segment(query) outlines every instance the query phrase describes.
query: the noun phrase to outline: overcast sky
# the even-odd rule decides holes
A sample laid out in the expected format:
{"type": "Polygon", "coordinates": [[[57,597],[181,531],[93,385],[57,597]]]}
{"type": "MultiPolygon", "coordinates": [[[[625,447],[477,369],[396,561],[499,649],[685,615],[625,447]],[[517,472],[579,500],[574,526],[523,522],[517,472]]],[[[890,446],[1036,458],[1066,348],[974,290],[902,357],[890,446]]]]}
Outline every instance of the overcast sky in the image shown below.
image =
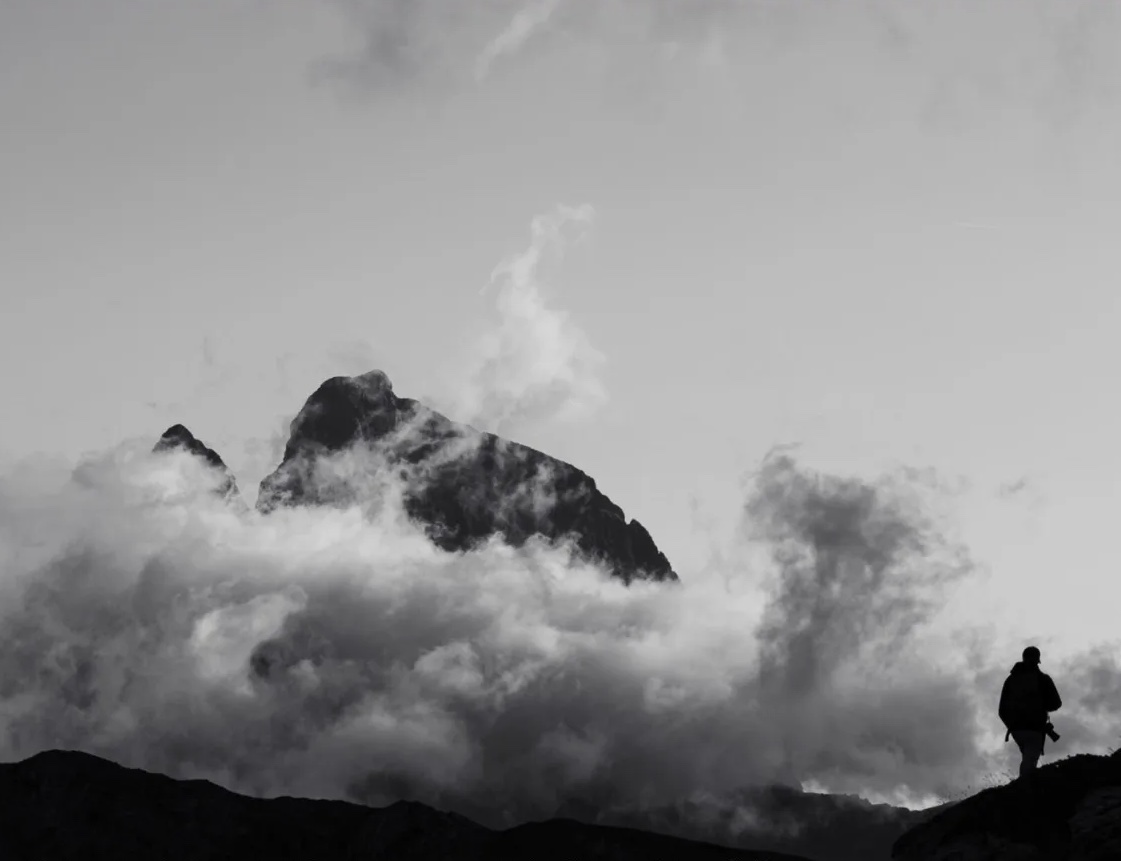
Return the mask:
{"type": "Polygon", "coordinates": [[[1072,656],[1116,634],[1116,517],[1121,508],[1121,412],[1115,400],[1121,325],[1121,5],[1091,0],[819,3],[806,0],[338,0],[0,0],[0,402],[6,406],[0,449],[6,464],[30,457],[72,459],[183,423],[224,457],[249,496],[277,462],[287,423],[322,379],[382,368],[398,391],[579,465],[652,534],[686,582],[742,522],[745,478],[774,446],[790,444],[804,466],[868,479],[906,467],[936,481],[949,526],[968,546],[976,568],[951,591],[943,628],[983,622],[1002,650],[986,656],[1002,675],[1030,637],[1048,656],[1072,656]],[[511,385],[560,392],[510,414],[471,410],[488,349],[505,353],[511,385]],[[539,291],[528,309],[510,298],[515,281],[539,291]]]}

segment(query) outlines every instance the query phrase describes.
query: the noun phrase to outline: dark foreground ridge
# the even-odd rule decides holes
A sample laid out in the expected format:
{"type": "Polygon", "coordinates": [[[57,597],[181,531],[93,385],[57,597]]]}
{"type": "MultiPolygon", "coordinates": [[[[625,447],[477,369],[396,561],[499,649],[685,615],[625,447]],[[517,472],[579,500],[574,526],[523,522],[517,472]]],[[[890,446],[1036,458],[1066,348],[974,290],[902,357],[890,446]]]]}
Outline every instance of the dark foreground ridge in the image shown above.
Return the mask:
{"type": "Polygon", "coordinates": [[[155,445],[153,451],[157,453],[179,450],[185,451],[199,458],[222,475],[217,493],[229,502],[242,506],[245,506],[233,474],[218,454],[199,440],[182,424],[176,424],[166,430],[155,445]]]}
{"type": "Polygon", "coordinates": [[[721,803],[701,805],[691,802],[629,813],[598,814],[590,810],[571,814],[580,820],[626,827],[746,849],[789,853],[821,861],[889,861],[892,844],[903,834],[930,817],[932,813],[872,803],[857,796],[805,792],[795,787],[776,785],[750,788],[731,793],[721,803]],[[755,823],[744,822],[744,811],[750,811],[755,823]]]}
{"type": "Polygon", "coordinates": [[[454,814],[444,813],[414,802],[398,802],[385,808],[371,808],[346,802],[284,798],[266,800],[241,796],[203,780],[182,781],[122,766],[88,754],[71,751],[47,751],[15,764],[0,764],[0,857],[8,861],[84,861],[95,858],[155,861],[198,861],[202,859],[260,859],[264,861],[522,861],[526,859],[569,861],[651,861],[808,861],[803,856],[739,850],[625,829],[583,824],[568,819],[528,824],[496,832],[454,814]]]}
{"type": "Polygon", "coordinates": [[[464,551],[498,533],[515,548],[536,535],[551,542],[571,538],[582,553],[601,562],[626,581],[636,577],[658,580],[678,580],[669,563],[640,522],[627,520],[622,509],[599,491],[594,480],[576,467],[528,447],[455,422],[416,401],[395,396],[389,378],[380,370],[353,377],[331,377],[309,397],[292,423],[281,465],[261,482],[257,506],[263,514],[287,505],[323,505],[361,503],[377,497],[379,484],[392,472],[403,479],[405,511],[424,526],[433,542],[447,551],[464,551]],[[326,459],[350,449],[367,456],[334,468],[326,459]]]}
{"type": "Polygon", "coordinates": [[[1121,749],[1110,756],[1075,755],[1040,768],[1023,779],[982,792],[943,810],[898,839],[891,854],[894,861],[1118,861],[1121,857],[1121,749]]]}

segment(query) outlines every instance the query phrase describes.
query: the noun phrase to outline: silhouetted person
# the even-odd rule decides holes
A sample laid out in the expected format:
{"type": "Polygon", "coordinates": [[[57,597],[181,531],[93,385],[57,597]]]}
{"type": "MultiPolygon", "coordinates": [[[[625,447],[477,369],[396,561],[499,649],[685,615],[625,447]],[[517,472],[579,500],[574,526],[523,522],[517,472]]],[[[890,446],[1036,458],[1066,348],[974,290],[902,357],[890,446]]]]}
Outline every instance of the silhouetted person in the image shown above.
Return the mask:
{"type": "Polygon", "coordinates": [[[1060,709],[1062,704],[1053,680],[1039,669],[1041,658],[1039,649],[1031,645],[1022,652],[1022,660],[1014,665],[1002,688],[998,712],[1008,731],[1005,742],[1011,734],[1023,754],[1019,772],[1021,778],[1036,768],[1038,760],[1043,752],[1045,734],[1049,727],[1048,713],[1060,709]]]}

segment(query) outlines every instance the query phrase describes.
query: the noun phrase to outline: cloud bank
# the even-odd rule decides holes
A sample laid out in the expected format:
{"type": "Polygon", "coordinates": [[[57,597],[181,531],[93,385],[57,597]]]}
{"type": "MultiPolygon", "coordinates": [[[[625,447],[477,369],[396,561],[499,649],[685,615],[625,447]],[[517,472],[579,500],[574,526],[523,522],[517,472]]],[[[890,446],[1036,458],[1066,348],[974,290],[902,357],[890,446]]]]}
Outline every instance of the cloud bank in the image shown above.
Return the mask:
{"type": "MultiPolygon", "coordinates": [[[[788,453],[771,453],[748,482],[739,533],[705,570],[682,572],[682,584],[621,583],[570,551],[533,542],[516,550],[496,540],[463,554],[439,551],[402,510],[402,484],[424,476],[378,472],[376,455],[350,450],[335,465],[378,476],[378,505],[238,513],[213,493],[222,479],[183,453],[152,454],[143,439],[88,457],[76,469],[41,457],[0,474],[0,759],[20,759],[45,748],[77,748],[182,777],[205,777],[246,793],[348,797],[376,805],[410,797],[498,825],[547,816],[573,804],[605,811],[645,810],[692,799],[739,804],[743,788],[780,782],[905,801],[949,794],[1000,760],[985,746],[993,698],[1006,667],[992,669],[984,632],[973,632],[974,652],[952,647],[931,629],[947,591],[971,573],[970,558],[937,516],[931,489],[906,471],[874,482],[808,472],[788,453]]],[[[545,308],[533,286],[536,266],[565,225],[584,222],[591,212],[573,208],[534,221],[531,249],[496,270],[499,325],[473,365],[470,400],[498,423],[539,409],[552,416],[599,398],[596,354],[571,321],[545,308]]],[[[1064,716],[1064,735],[1103,747],[1109,731],[1104,715],[1117,695],[1116,671],[1102,652],[1062,693],[1075,712],[1064,716]]]]}
{"type": "Polygon", "coordinates": [[[516,551],[498,542],[459,556],[437,551],[392,503],[369,510],[296,510],[239,516],[212,497],[214,481],[184,454],[154,455],[126,446],[88,461],[64,483],[2,481],[4,565],[0,619],[0,756],[12,760],[49,747],[74,747],[182,775],[203,775],[248,792],[350,796],[377,803],[409,796],[503,822],[548,814],[575,798],[604,808],[653,805],[778,780],[859,780],[863,787],[945,782],[973,756],[970,700],[954,679],[912,666],[904,652],[921,603],[893,593],[920,590],[907,568],[917,565],[934,584],[959,573],[937,554],[947,548],[883,489],[845,484],[818,488],[787,459],[765,467],[749,505],[773,538],[780,577],[755,629],[759,595],[746,585],[703,574],[678,587],[640,583],[627,587],[562,549],[535,545],[516,551]]]}

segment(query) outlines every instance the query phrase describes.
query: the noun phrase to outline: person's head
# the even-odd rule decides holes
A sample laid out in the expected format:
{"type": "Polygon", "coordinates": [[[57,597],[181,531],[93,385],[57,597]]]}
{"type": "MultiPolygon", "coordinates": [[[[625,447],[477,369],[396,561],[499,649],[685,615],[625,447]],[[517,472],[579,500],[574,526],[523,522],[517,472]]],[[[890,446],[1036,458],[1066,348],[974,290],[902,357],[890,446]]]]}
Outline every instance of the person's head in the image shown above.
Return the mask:
{"type": "Polygon", "coordinates": [[[1041,661],[1041,654],[1039,649],[1034,646],[1028,646],[1023,651],[1022,658],[1025,663],[1033,665],[1038,665],[1041,661]]]}

